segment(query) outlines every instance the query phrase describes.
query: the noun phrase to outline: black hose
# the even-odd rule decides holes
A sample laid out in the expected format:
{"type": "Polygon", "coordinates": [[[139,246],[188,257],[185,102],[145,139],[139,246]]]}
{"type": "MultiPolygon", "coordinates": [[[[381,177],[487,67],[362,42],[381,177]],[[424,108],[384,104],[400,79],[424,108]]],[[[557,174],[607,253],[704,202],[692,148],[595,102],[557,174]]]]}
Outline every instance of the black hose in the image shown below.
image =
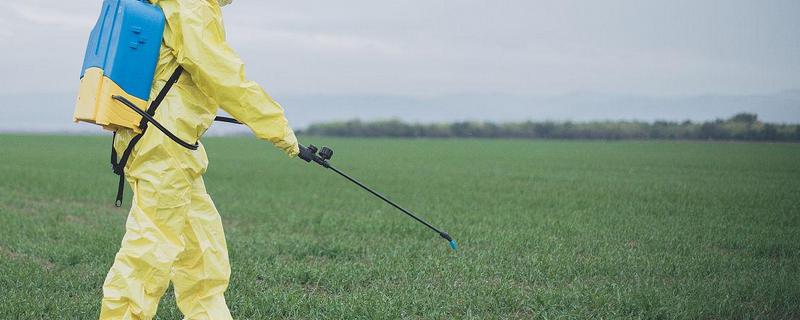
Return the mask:
{"type": "Polygon", "coordinates": [[[134,104],[124,97],[115,94],[112,98],[122,103],[134,111],[156,127],[168,137],[180,145],[188,149],[192,150],[196,150],[199,148],[199,144],[196,142],[193,144],[184,141],[173,134],[150,115],[146,112],[140,109],[134,104]]]}
{"type": "Polygon", "coordinates": [[[224,122],[236,124],[244,124],[239,121],[233,118],[220,116],[216,116],[215,119],[215,121],[222,122],[224,122]]]}

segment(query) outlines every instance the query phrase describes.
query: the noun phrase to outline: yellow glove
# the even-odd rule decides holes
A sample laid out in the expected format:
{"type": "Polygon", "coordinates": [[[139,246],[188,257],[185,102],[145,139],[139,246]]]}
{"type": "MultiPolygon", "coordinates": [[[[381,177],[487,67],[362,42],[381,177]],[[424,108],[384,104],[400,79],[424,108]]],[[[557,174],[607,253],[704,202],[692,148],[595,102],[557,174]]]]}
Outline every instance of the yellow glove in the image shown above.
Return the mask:
{"type": "Polygon", "coordinates": [[[291,131],[287,137],[276,145],[279,148],[285,152],[291,159],[299,154],[299,145],[294,133],[290,128],[289,130],[291,131]]]}

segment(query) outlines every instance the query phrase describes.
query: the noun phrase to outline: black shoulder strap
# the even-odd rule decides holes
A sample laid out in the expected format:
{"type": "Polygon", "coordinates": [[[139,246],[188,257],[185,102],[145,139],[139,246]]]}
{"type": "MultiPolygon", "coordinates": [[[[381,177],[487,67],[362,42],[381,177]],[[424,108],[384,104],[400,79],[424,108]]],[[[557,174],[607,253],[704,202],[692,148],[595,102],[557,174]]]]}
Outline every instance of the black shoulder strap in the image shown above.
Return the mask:
{"type": "MultiPolygon", "coordinates": [[[[154,116],[157,109],[163,101],[168,93],[176,82],[178,81],[183,71],[183,66],[178,66],[170,77],[167,81],[164,86],[156,97],[151,103],[147,111],[150,116],[154,116]]],[[[140,122],[140,127],[144,131],[147,125],[147,120],[143,118],[140,122]]]]}
{"type": "Polygon", "coordinates": [[[136,145],[146,132],[149,122],[148,118],[152,120],[152,116],[154,116],[157,109],[173,86],[179,79],[183,71],[182,67],[178,66],[154,100],[153,100],[145,113],[151,117],[143,117],[139,125],[141,133],[132,138],[119,160],[116,150],[114,148],[114,141],[116,137],[116,131],[112,138],[112,144],[111,161],[113,172],[120,176],[116,198],[115,206],[121,207],[124,190],[125,174],[124,169],[131,154],[136,145]]]}

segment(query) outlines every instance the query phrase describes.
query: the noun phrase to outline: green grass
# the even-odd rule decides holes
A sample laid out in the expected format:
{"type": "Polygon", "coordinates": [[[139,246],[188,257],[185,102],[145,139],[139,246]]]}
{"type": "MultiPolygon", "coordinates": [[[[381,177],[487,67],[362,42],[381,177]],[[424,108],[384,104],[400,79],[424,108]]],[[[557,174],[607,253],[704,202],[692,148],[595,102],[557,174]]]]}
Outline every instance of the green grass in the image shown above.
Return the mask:
{"type": "MultiPolygon", "coordinates": [[[[450,232],[462,247],[454,254],[439,237],[331,172],[283,156],[267,144],[248,138],[210,138],[205,140],[211,163],[205,182],[224,219],[234,272],[226,297],[236,319],[348,319],[405,318],[413,319],[646,318],[800,318],[800,144],[772,144],[653,142],[574,142],[493,140],[382,140],[307,138],[303,142],[327,143],[337,151],[333,163],[450,232]]],[[[0,319],[89,319],[98,316],[102,282],[122,238],[127,210],[113,208],[116,178],[108,166],[109,137],[2,136],[0,143],[0,319]]],[[[180,318],[170,291],[159,306],[159,319],[180,318]]]]}

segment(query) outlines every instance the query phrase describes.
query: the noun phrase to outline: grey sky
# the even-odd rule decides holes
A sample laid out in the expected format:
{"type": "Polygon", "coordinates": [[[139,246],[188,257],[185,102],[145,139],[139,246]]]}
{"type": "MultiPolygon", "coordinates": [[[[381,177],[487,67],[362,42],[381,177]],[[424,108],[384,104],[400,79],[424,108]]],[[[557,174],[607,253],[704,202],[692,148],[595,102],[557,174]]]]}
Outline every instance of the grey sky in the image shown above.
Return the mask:
{"type": "MultiPolygon", "coordinates": [[[[384,97],[431,101],[451,97],[496,97],[499,109],[507,99],[592,93],[600,95],[627,95],[652,98],[668,98],[712,95],[739,96],[779,94],[800,88],[800,1],[539,1],[415,0],[393,1],[272,1],[238,0],[224,10],[229,42],[248,63],[248,75],[261,84],[301,122],[310,121],[305,113],[292,110],[291,101],[324,104],[325,97],[381,97],[372,108],[380,108],[384,97]]],[[[76,90],[85,41],[98,13],[101,1],[26,0],[0,2],[0,40],[4,48],[0,54],[0,93],[17,111],[21,102],[14,100],[29,94],[71,95],[76,90]]],[[[647,118],[657,116],[609,108],[606,118],[647,118]]],[[[538,105],[521,106],[511,118],[538,118],[538,105]]],[[[800,118],[800,105],[793,108],[791,103],[773,118],[790,119],[800,118]]],[[[580,110],[545,115],[541,117],[585,119],[580,110]]],[[[71,112],[71,100],[64,98],[64,105],[37,108],[57,108],[71,112]]],[[[421,106],[411,118],[425,120],[425,108],[421,106]]],[[[459,113],[455,100],[441,107],[459,113]]],[[[683,118],[698,118],[689,108],[683,118]]]]}

